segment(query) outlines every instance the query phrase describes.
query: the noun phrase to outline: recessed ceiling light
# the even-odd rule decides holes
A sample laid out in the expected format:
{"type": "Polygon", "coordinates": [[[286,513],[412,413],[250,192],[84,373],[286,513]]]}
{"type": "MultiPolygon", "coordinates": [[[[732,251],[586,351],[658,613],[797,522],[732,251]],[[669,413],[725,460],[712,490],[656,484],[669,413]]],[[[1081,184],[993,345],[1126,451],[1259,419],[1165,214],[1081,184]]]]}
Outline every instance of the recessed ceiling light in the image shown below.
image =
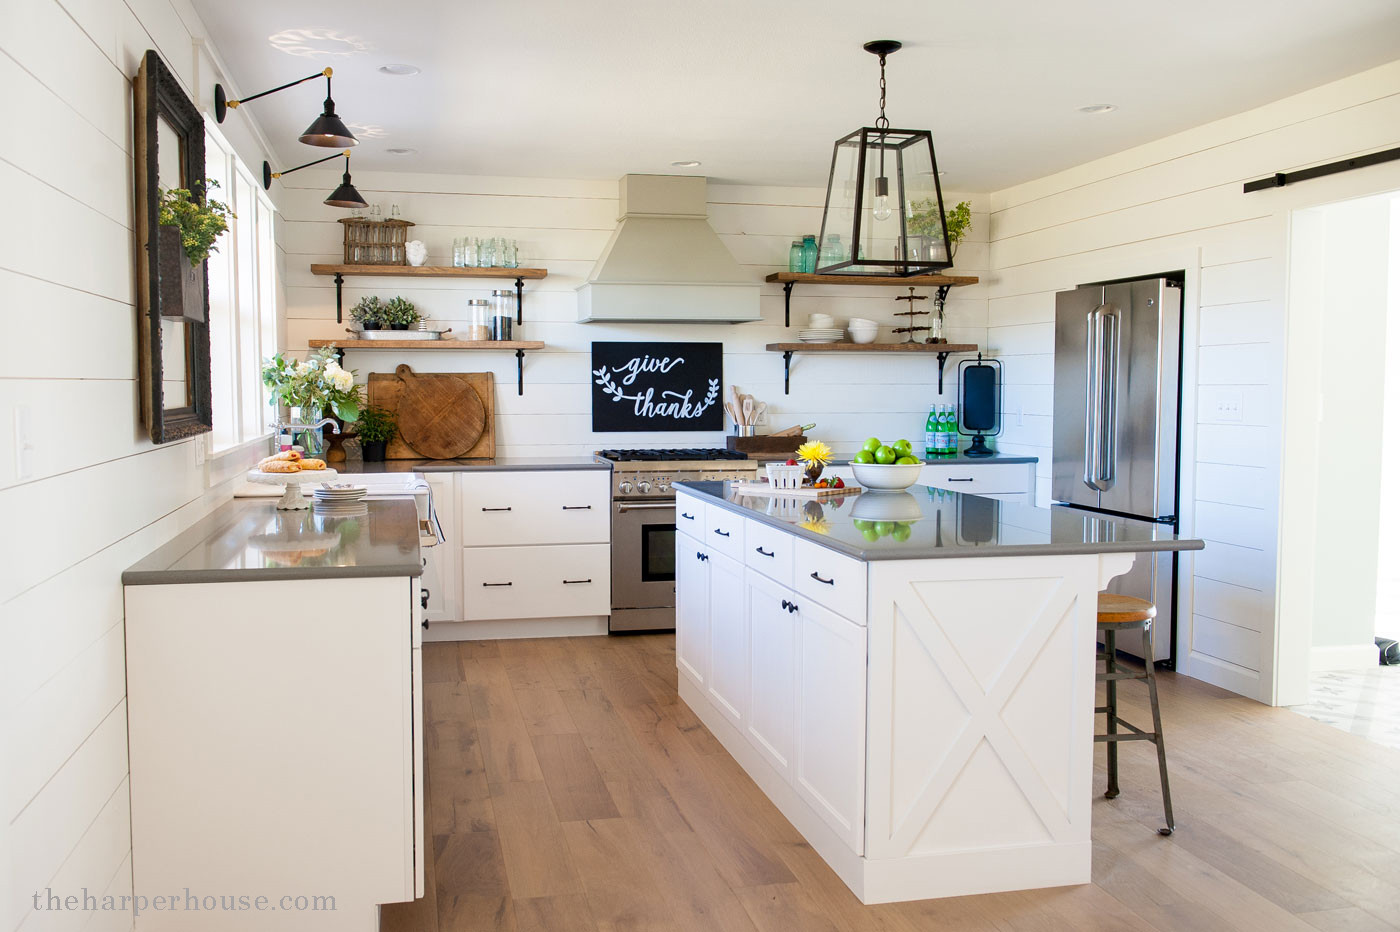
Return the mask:
{"type": "Polygon", "coordinates": [[[701,166],[701,162],[696,160],[678,160],[671,163],[672,167],[685,168],[692,168],[701,166]]]}
{"type": "Polygon", "coordinates": [[[1080,112],[1088,114],[1099,114],[1112,112],[1116,110],[1118,106],[1111,104],[1097,104],[1078,108],[1080,112]]]}
{"type": "Polygon", "coordinates": [[[387,153],[395,155],[404,155],[413,154],[417,152],[416,148],[404,147],[397,147],[393,148],[389,148],[385,150],[387,153]]]}
{"type": "Polygon", "coordinates": [[[383,74],[395,76],[406,76],[415,75],[421,73],[421,68],[410,64],[396,63],[381,65],[378,70],[383,74]]]}

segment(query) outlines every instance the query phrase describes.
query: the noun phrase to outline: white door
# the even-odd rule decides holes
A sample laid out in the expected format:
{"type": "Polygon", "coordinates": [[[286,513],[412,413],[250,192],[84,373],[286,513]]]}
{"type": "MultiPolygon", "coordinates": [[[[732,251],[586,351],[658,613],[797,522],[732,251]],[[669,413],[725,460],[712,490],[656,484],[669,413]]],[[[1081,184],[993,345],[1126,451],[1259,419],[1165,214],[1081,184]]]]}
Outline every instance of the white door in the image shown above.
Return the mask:
{"type": "Polygon", "coordinates": [[[748,692],[748,643],[744,580],[745,569],[740,562],[713,551],[709,566],[709,603],[710,673],[708,688],[710,700],[738,727],[742,727],[748,692]]]}
{"type": "Polygon", "coordinates": [[[677,535],[676,550],[676,649],[678,670],[699,685],[704,686],[709,676],[709,604],[710,594],[708,562],[711,558],[709,553],[685,535],[677,535]]]}
{"type": "Polygon", "coordinates": [[[797,669],[795,789],[857,854],[863,854],[866,696],[866,630],[807,599],[799,596],[797,669]]]}
{"type": "Polygon", "coordinates": [[[750,742],[768,762],[791,783],[795,724],[795,681],[798,615],[790,609],[794,597],[791,591],[753,570],[746,573],[745,596],[748,624],[749,702],[745,719],[745,733],[750,742]]]}

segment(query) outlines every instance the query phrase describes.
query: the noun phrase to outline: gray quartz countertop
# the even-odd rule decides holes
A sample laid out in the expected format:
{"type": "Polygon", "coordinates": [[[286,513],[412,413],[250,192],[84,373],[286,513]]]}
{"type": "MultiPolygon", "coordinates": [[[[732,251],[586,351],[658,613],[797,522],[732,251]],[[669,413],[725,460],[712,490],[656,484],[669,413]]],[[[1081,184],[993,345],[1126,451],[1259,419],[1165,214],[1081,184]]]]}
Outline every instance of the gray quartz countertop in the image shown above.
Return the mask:
{"type": "Polygon", "coordinates": [[[869,492],[822,500],[741,494],[727,481],[688,481],[675,483],[677,489],[712,504],[863,561],[972,557],[1037,556],[1203,549],[1202,540],[1177,538],[1169,526],[1108,516],[1061,506],[1045,508],[917,485],[904,492],[869,492]]]}
{"type": "Polygon", "coordinates": [[[574,456],[570,457],[510,457],[438,460],[426,459],[401,459],[378,462],[346,461],[334,465],[338,472],[349,474],[417,472],[524,471],[607,470],[612,468],[610,463],[596,460],[590,456],[574,456]]]}
{"type": "MultiPolygon", "coordinates": [[[[920,459],[926,465],[957,465],[961,466],[991,464],[1031,464],[1039,462],[1036,456],[1023,456],[1007,454],[994,454],[990,456],[976,457],[969,457],[964,453],[960,453],[955,456],[943,457],[932,459],[920,459]]],[[[850,460],[834,461],[835,465],[850,465],[850,460]]]]}
{"type": "Polygon", "coordinates": [[[157,585],[270,580],[405,576],[422,575],[417,507],[411,499],[366,500],[366,513],[358,516],[330,516],[315,510],[277,511],[273,500],[237,499],[218,509],[122,573],[123,585],[157,585]]]}

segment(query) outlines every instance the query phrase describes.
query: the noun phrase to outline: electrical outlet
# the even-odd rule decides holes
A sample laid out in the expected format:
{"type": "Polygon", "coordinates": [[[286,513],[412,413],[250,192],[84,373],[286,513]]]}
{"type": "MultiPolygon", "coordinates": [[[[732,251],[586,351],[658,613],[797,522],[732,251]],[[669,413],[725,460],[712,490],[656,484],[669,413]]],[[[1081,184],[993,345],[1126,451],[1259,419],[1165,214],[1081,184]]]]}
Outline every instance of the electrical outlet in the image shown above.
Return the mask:
{"type": "Polygon", "coordinates": [[[33,477],[35,446],[32,435],[32,420],[30,407],[26,405],[17,405],[13,410],[13,420],[16,478],[22,481],[33,477]]]}
{"type": "Polygon", "coordinates": [[[1243,418],[1243,410],[1242,393],[1238,390],[1223,390],[1216,393],[1214,408],[1215,420],[1223,422],[1241,422],[1243,418]]]}

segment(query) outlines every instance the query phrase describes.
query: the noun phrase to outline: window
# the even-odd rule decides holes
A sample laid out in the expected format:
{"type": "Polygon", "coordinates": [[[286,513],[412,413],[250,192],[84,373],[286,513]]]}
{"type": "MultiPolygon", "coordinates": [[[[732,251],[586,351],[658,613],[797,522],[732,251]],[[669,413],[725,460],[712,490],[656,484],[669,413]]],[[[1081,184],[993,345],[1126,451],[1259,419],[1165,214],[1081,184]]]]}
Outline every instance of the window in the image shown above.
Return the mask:
{"type": "Polygon", "coordinates": [[[209,317],[214,425],[209,441],[211,451],[217,453],[267,435],[272,414],[260,376],[262,360],[277,352],[277,304],[274,208],[248,169],[223,137],[211,127],[206,128],[206,170],[209,178],[219,183],[212,195],[230,205],[236,215],[209,260],[209,317]]]}

